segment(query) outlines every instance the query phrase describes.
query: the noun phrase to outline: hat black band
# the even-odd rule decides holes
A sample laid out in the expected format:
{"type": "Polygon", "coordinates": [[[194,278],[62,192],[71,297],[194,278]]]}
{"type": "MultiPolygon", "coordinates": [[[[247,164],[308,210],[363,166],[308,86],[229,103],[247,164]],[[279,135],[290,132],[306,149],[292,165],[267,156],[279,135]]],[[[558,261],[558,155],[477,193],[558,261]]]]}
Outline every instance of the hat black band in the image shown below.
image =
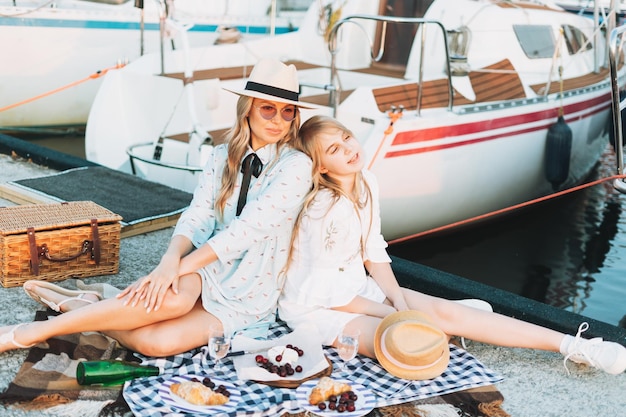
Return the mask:
{"type": "Polygon", "coordinates": [[[298,101],[299,97],[299,93],[287,90],[258,83],[252,81],[248,81],[246,85],[245,90],[254,91],[271,95],[280,98],[293,101],[298,101]]]}

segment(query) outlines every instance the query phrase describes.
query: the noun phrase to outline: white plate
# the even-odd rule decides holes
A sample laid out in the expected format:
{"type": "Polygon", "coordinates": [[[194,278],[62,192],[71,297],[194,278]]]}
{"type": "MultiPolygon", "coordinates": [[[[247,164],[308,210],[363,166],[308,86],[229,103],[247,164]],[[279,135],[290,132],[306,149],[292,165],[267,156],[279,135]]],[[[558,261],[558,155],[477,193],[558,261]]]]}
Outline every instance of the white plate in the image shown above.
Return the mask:
{"type": "Polygon", "coordinates": [[[317,405],[313,405],[309,404],[308,398],[311,391],[320,379],[313,379],[305,382],[297,388],[296,395],[299,406],[308,411],[317,415],[325,417],[335,416],[348,417],[355,417],[364,416],[374,409],[376,405],[376,399],[373,393],[368,389],[361,385],[345,379],[336,379],[336,381],[349,384],[358,397],[355,403],[355,412],[349,412],[345,411],[340,413],[335,410],[329,410],[328,408],[324,410],[320,410],[317,405]]]}
{"type": "Polygon", "coordinates": [[[240,391],[231,383],[206,375],[191,375],[177,375],[163,382],[159,388],[159,393],[165,404],[174,408],[174,409],[186,412],[199,413],[206,415],[222,413],[227,413],[235,411],[237,405],[241,399],[240,391]],[[226,404],[218,406],[202,406],[193,404],[174,394],[170,390],[170,386],[175,383],[179,383],[191,380],[195,378],[201,382],[205,377],[209,377],[217,386],[224,385],[230,394],[229,400],[226,404]]]}

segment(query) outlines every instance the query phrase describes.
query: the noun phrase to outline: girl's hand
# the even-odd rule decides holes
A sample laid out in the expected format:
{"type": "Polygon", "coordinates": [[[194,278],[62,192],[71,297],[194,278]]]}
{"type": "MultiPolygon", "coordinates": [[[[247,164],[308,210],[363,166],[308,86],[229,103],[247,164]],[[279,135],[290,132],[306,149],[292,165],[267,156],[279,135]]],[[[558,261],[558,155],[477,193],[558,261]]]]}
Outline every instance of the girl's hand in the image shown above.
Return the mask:
{"type": "Polygon", "coordinates": [[[402,295],[400,295],[400,296],[393,300],[391,300],[393,306],[396,310],[397,311],[403,311],[410,310],[406,301],[402,295]]]}

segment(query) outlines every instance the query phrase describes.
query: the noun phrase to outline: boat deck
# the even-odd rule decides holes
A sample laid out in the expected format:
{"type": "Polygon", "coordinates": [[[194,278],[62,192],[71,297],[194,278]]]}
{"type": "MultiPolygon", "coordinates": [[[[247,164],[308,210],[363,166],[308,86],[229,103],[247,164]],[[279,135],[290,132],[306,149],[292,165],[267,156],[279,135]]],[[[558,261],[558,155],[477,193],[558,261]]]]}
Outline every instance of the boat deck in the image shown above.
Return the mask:
{"type": "MultiPolygon", "coordinates": [[[[484,68],[470,71],[467,75],[476,98],[470,99],[454,88],[452,102],[453,106],[521,99],[528,97],[516,70],[510,61],[506,59],[484,68]]],[[[410,82],[372,89],[379,111],[384,112],[388,111],[393,107],[402,107],[406,110],[412,110],[449,107],[449,87],[447,79],[426,80],[422,83],[410,82]]],[[[548,94],[546,93],[547,83],[534,84],[530,86],[537,95],[551,94],[581,88],[595,84],[607,79],[609,70],[603,67],[599,72],[562,80],[562,82],[550,82],[548,94]]],[[[183,80],[186,83],[198,80],[216,79],[225,80],[241,79],[249,76],[253,66],[239,66],[224,68],[206,69],[195,72],[192,79],[186,79],[183,73],[169,73],[164,76],[183,80]]],[[[403,81],[404,69],[394,68],[374,64],[372,66],[354,71],[374,75],[395,78],[403,81]]],[[[302,100],[314,104],[329,106],[329,93],[316,95],[303,97],[302,100]]],[[[289,61],[285,63],[295,65],[298,71],[317,68],[330,68],[298,61],[289,61]]],[[[216,144],[222,142],[227,129],[208,132],[216,144]]],[[[171,139],[187,143],[189,133],[185,132],[167,137],[171,139]]],[[[351,94],[354,90],[341,90],[340,95],[340,102],[351,94]]]]}

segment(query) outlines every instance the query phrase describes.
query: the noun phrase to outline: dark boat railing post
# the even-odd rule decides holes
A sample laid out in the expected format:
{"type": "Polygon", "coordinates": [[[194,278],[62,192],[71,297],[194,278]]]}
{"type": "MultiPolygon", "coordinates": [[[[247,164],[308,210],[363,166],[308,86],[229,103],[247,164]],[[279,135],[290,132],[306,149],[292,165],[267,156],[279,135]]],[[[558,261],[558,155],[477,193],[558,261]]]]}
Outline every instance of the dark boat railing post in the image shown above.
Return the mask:
{"type": "Polygon", "coordinates": [[[424,51],[426,39],[425,31],[427,25],[436,25],[442,33],[445,51],[448,91],[448,109],[453,110],[453,97],[452,76],[447,32],[443,24],[439,21],[420,18],[386,16],[378,15],[350,15],[338,21],[331,29],[329,33],[328,44],[329,51],[331,55],[331,66],[330,70],[331,76],[330,82],[332,86],[331,101],[331,105],[333,108],[333,115],[336,116],[337,109],[340,103],[341,89],[338,76],[338,70],[336,67],[336,56],[339,51],[339,47],[337,39],[339,30],[345,23],[351,23],[360,28],[368,39],[370,47],[370,56],[373,62],[378,62],[383,56],[388,23],[403,24],[419,24],[422,28],[422,33],[420,49],[420,65],[418,73],[418,94],[416,108],[418,116],[420,114],[421,102],[421,87],[423,80],[423,69],[424,51]],[[378,52],[374,50],[374,42],[369,37],[365,28],[358,23],[357,20],[369,20],[383,23],[379,37],[380,44],[378,52]]]}
{"type": "Polygon", "coordinates": [[[142,0],[135,0],[134,5],[134,7],[140,9],[140,56],[144,56],[144,40],[145,24],[144,1],[142,0]]]}
{"type": "Polygon", "coordinates": [[[166,19],[168,15],[168,8],[165,0],[154,0],[158,2],[159,8],[159,21],[160,43],[160,55],[161,71],[161,75],[165,75],[164,62],[164,55],[165,33],[166,19]]]}
{"type": "MultiPolygon", "coordinates": [[[[617,173],[621,175],[624,174],[623,143],[622,120],[622,111],[626,106],[626,99],[622,99],[620,92],[620,83],[618,71],[619,66],[617,61],[621,59],[623,52],[623,44],[625,40],[623,33],[626,32],[626,25],[624,25],[611,30],[609,49],[609,63],[611,80],[612,107],[614,144],[617,162],[617,173]]],[[[616,179],[613,184],[616,189],[622,193],[626,193],[626,183],[621,179],[616,179]]]]}

